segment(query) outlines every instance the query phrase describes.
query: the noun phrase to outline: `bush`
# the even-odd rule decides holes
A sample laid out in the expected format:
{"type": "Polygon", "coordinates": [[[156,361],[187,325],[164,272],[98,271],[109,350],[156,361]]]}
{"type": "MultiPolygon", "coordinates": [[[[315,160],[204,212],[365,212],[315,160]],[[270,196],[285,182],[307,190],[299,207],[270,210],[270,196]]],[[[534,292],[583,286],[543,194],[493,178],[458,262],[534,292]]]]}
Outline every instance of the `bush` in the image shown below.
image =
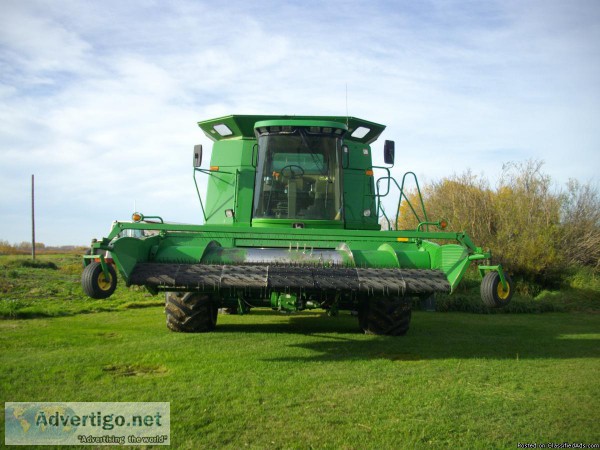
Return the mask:
{"type": "Polygon", "coordinates": [[[572,265],[579,265],[591,267],[596,271],[600,271],[600,197],[597,190],[589,184],[583,185],[575,180],[570,180],[567,186],[567,190],[563,197],[562,217],[561,244],[560,248],[567,262],[572,265]]]}
{"type": "Polygon", "coordinates": [[[24,267],[30,268],[47,269],[57,270],[58,268],[56,264],[54,262],[48,261],[31,260],[27,259],[28,260],[22,260],[21,262],[21,266],[24,267]]]}
{"type": "MultiPolygon", "coordinates": [[[[532,160],[522,163],[508,163],[503,165],[502,175],[495,189],[491,189],[485,178],[474,175],[470,171],[431,183],[423,188],[423,199],[427,208],[429,220],[448,219],[449,230],[467,232],[476,244],[492,249],[495,262],[501,263],[522,282],[523,290],[527,295],[537,295],[543,287],[558,288],[572,267],[586,266],[597,273],[600,269],[600,197],[597,190],[590,185],[582,185],[574,180],[569,182],[566,193],[553,189],[552,178],[542,172],[543,162],[532,160]]],[[[415,229],[418,221],[411,212],[408,202],[414,205],[419,203],[417,191],[406,193],[408,200],[402,201],[397,229],[415,229]]]]}
{"type": "Polygon", "coordinates": [[[52,261],[47,261],[18,258],[16,257],[12,257],[4,261],[3,265],[8,268],[27,268],[44,269],[48,269],[57,270],[58,266],[52,261]]]}

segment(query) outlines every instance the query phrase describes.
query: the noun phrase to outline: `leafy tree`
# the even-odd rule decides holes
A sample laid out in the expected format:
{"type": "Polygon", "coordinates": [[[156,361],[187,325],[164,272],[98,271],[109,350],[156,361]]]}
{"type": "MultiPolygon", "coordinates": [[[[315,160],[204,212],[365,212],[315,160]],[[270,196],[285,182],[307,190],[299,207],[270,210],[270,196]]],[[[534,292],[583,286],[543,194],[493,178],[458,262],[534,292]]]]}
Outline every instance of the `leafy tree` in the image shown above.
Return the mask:
{"type": "MultiPolygon", "coordinates": [[[[545,284],[554,284],[559,281],[567,266],[575,264],[588,266],[600,271],[600,195],[590,184],[582,185],[574,180],[568,183],[566,194],[555,190],[550,176],[542,172],[543,162],[535,159],[523,162],[503,164],[501,177],[495,189],[491,189],[486,179],[469,171],[433,182],[424,187],[423,196],[430,220],[448,219],[450,230],[467,232],[476,242],[492,248],[495,261],[501,262],[511,271],[527,279],[545,284]]],[[[417,222],[406,201],[401,202],[398,229],[415,229],[417,222]]],[[[419,204],[418,194],[414,190],[405,194],[412,204],[419,204]]]]}

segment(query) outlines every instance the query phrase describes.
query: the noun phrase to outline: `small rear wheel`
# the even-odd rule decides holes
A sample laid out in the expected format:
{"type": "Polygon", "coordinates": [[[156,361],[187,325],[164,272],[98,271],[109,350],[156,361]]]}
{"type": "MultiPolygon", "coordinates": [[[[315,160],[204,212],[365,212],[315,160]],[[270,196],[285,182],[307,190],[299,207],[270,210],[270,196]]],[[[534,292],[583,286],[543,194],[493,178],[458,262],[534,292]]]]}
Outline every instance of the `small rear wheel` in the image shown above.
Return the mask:
{"type": "Polygon", "coordinates": [[[508,274],[505,274],[505,279],[508,287],[505,289],[502,284],[499,273],[495,271],[491,271],[486,274],[483,279],[480,288],[481,297],[483,302],[486,306],[494,308],[499,307],[503,307],[509,304],[512,298],[514,288],[513,287],[512,281],[508,274]]]}
{"type": "Polygon", "coordinates": [[[115,291],[117,283],[117,275],[115,269],[111,264],[107,264],[108,272],[108,276],[105,275],[99,262],[93,262],[84,268],[81,280],[82,287],[85,294],[94,299],[104,299],[110,297],[115,291]]]}
{"type": "Polygon", "coordinates": [[[408,331],[411,319],[411,304],[409,299],[393,296],[391,297],[376,297],[371,299],[362,306],[358,311],[359,325],[366,334],[400,336],[405,335],[408,331]]]}
{"type": "Polygon", "coordinates": [[[193,333],[213,331],[216,327],[218,311],[217,305],[212,300],[209,295],[200,293],[192,293],[166,292],[166,299],[165,309],[167,326],[170,330],[178,332],[189,332],[193,333]]]}

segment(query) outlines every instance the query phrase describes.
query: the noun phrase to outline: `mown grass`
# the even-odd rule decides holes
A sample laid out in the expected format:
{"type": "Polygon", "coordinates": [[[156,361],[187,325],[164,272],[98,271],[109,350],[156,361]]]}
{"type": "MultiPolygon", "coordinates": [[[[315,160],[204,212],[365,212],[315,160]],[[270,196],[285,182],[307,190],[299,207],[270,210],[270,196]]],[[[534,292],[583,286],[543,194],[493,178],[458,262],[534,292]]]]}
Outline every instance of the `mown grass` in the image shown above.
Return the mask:
{"type": "MultiPolygon", "coordinates": [[[[205,334],[177,334],[166,330],[161,296],[151,297],[143,290],[119,287],[111,299],[100,301],[87,299],[80,288],[81,259],[75,255],[42,255],[34,266],[25,257],[0,257],[0,317],[0,385],[0,401],[162,401],[171,402],[172,448],[405,448],[409,447],[514,448],[520,442],[599,442],[600,358],[600,317],[598,313],[598,288],[588,274],[580,275],[564,291],[539,294],[538,299],[517,293],[511,312],[572,311],[568,313],[524,314],[415,313],[408,336],[397,338],[360,335],[356,318],[344,313],[334,319],[317,312],[285,315],[257,309],[247,316],[219,316],[217,332],[205,334]]],[[[460,308],[485,313],[478,297],[478,279],[470,274],[454,297],[437,296],[437,310],[452,311],[460,308]]]]}
{"type": "MultiPolygon", "coordinates": [[[[484,314],[537,313],[554,312],[581,312],[596,313],[600,312],[600,276],[589,269],[581,268],[566,275],[560,284],[560,290],[542,289],[538,286],[520,279],[513,279],[515,291],[511,303],[503,308],[488,308],[482,303],[479,288],[482,279],[475,267],[471,267],[456,290],[452,295],[436,294],[436,311],[443,312],[457,311],[484,314]]],[[[415,300],[414,306],[418,308],[421,303],[415,300]]]]}
{"type": "Polygon", "coordinates": [[[356,318],[344,314],[332,319],[321,313],[280,314],[258,310],[247,316],[220,316],[216,333],[184,334],[167,332],[162,307],[29,320],[0,321],[0,393],[3,401],[170,401],[172,449],[219,448],[409,448],[413,447],[516,448],[518,443],[599,442],[600,360],[600,316],[580,313],[531,315],[479,315],[460,313],[444,314],[416,312],[408,335],[401,338],[369,336],[358,333],[356,318]]]}
{"type": "Polygon", "coordinates": [[[83,293],[80,283],[82,268],[82,260],[80,255],[72,254],[55,255],[46,254],[38,256],[34,262],[27,256],[12,256],[0,255],[0,318],[26,318],[50,316],[61,316],[82,313],[119,310],[130,308],[161,305],[164,299],[152,296],[142,288],[125,288],[122,284],[115,294],[108,300],[92,300],[83,293]]]}

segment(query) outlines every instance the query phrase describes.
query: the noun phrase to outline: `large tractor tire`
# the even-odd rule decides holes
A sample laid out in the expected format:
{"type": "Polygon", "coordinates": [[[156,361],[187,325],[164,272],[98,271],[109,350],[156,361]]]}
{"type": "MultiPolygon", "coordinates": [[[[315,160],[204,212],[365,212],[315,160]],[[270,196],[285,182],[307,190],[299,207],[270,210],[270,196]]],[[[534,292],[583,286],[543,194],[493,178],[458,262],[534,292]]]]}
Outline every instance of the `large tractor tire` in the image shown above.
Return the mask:
{"type": "Polygon", "coordinates": [[[166,302],[165,309],[167,326],[171,331],[193,333],[213,331],[216,327],[218,311],[218,307],[207,294],[193,293],[166,292],[166,302]]]}
{"type": "Polygon", "coordinates": [[[107,278],[103,272],[101,264],[98,262],[93,262],[84,268],[81,280],[82,287],[86,295],[95,299],[104,299],[110,297],[115,291],[117,283],[117,275],[113,265],[107,264],[109,274],[107,278]]]}
{"type": "Polygon", "coordinates": [[[486,306],[494,308],[503,307],[509,304],[512,298],[514,289],[511,278],[505,273],[505,277],[507,284],[507,289],[504,289],[499,274],[495,271],[491,271],[486,274],[483,279],[480,288],[481,297],[483,302],[486,306]]]}
{"type": "Polygon", "coordinates": [[[377,297],[369,299],[364,306],[359,309],[358,314],[360,327],[366,334],[400,336],[405,335],[409,328],[411,317],[411,304],[409,299],[392,296],[393,297],[377,297]]]}

